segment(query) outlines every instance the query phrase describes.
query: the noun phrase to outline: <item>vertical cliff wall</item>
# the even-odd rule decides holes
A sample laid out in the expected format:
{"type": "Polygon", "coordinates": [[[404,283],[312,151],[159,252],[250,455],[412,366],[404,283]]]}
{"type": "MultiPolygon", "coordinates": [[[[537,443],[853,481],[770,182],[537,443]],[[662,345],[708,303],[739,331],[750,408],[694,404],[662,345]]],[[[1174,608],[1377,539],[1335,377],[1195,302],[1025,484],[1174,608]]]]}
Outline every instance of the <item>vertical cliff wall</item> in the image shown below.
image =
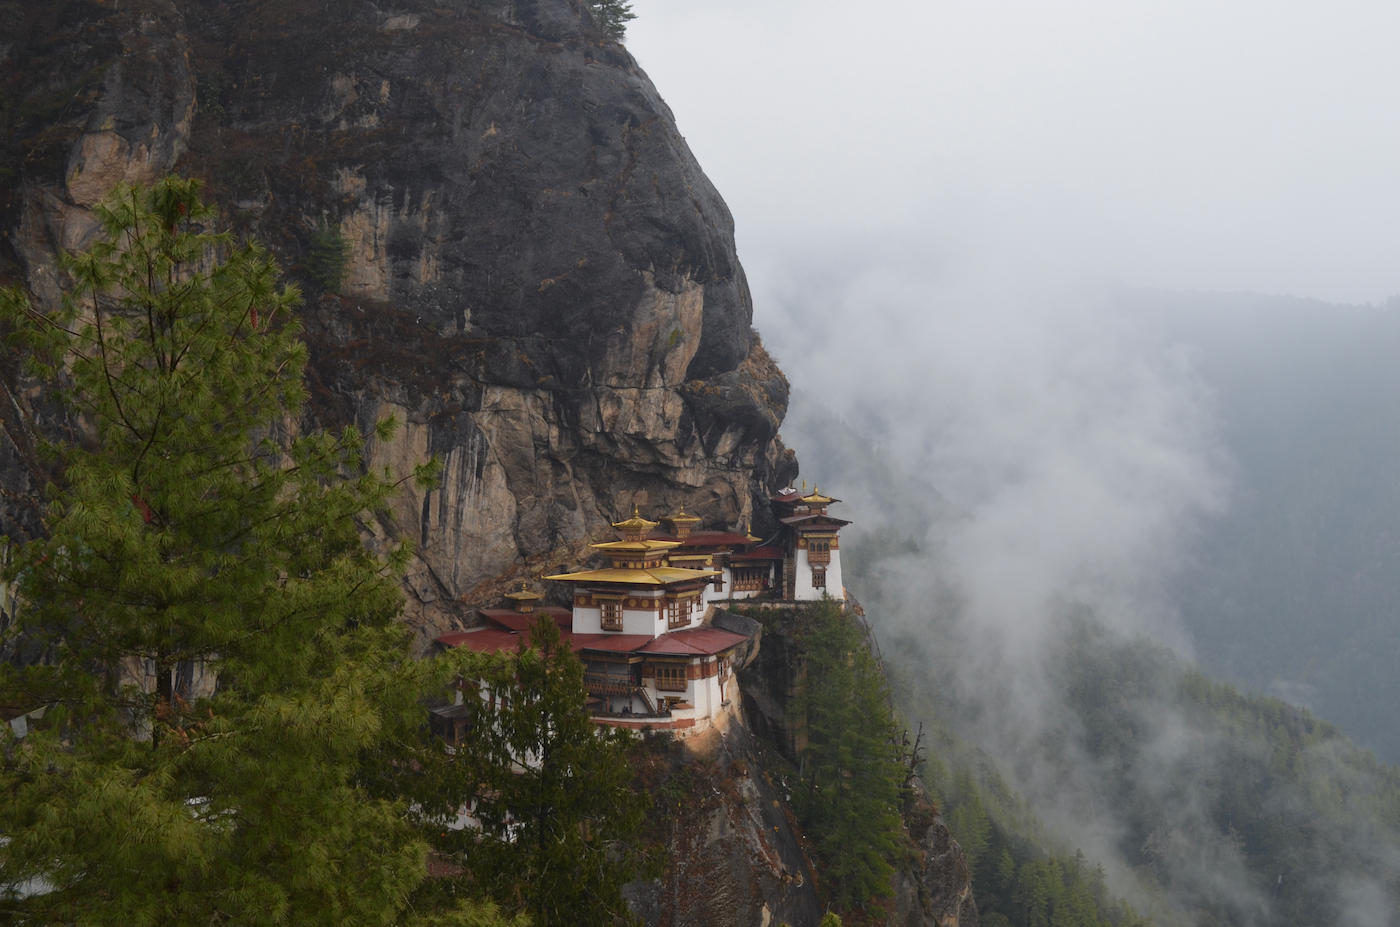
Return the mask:
{"type": "MultiPolygon", "coordinates": [[[[172,170],[204,177],[233,228],[265,241],[308,294],[303,314],[312,355],[313,425],[366,424],[395,412],[406,423],[392,445],[374,448],[374,461],[403,469],[435,452],[446,464],[440,489],[404,495],[388,519],[390,529],[420,544],[405,590],[422,641],[463,622],[507,582],[544,571],[577,554],[635,503],[651,514],[681,504],[717,526],[763,525],[766,495],[796,472],[778,437],[788,385],[751,328],[751,306],[727,208],[694,160],[662,99],[625,49],[602,33],[574,0],[403,0],[379,6],[366,0],[51,0],[0,4],[0,168],[3,276],[48,303],[62,296],[58,251],[83,247],[95,230],[88,210],[117,181],[148,181],[172,170]],[[340,230],[348,246],[339,295],[323,293],[308,264],[317,227],[340,230]]],[[[0,377],[0,532],[22,536],[38,529],[38,491],[47,477],[33,451],[35,433],[65,426],[61,417],[7,356],[0,377]]]]}

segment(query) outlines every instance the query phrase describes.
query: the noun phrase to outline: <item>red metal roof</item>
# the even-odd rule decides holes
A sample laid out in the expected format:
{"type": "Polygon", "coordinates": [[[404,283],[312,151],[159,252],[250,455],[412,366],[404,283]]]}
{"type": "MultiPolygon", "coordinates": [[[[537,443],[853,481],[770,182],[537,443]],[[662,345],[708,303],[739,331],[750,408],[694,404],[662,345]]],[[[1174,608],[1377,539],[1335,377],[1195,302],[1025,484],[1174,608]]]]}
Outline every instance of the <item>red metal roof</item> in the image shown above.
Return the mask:
{"type": "MultiPolygon", "coordinates": [[[[562,632],[574,652],[585,650],[613,653],[643,653],[682,656],[707,656],[720,653],[748,640],[744,635],[709,627],[670,632],[655,638],[642,634],[577,634],[562,632]]],[[[464,647],[482,653],[515,652],[523,644],[529,646],[529,631],[518,632],[496,628],[480,628],[466,631],[449,632],[437,638],[438,642],[450,647],[464,647]]]]}
{"type": "Polygon", "coordinates": [[[505,650],[516,651],[523,636],[515,632],[496,628],[480,628],[467,631],[450,632],[437,638],[438,642],[450,647],[464,647],[478,652],[495,653],[505,650]]]}
{"type": "Polygon", "coordinates": [[[724,546],[734,546],[745,547],[752,543],[747,535],[739,533],[714,531],[705,531],[703,532],[693,532],[681,542],[683,547],[724,546]]]}
{"type": "Polygon", "coordinates": [[[449,632],[438,637],[437,642],[449,647],[464,646],[475,651],[489,653],[518,650],[521,645],[528,647],[530,643],[530,631],[539,612],[550,615],[560,629],[561,636],[576,653],[580,647],[573,639],[571,610],[555,606],[539,608],[535,614],[523,614],[510,609],[481,610],[481,614],[496,623],[496,627],[489,626],[461,631],[449,632]]]}
{"type": "Polygon", "coordinates": [[[710,530],[700,530],[691,532],[685,539],[681,539],[672,534],[664,532],[651,532],[650,539],[672,542],[679,542],[682,548],[691,547],[705,547],[746,546],[752,542],[747,535],[740,533],[710,530]]]}
{"type": "Polygon", "coordinates": [[[731,559],[735,561],[756,560],[781,560],[786,556],[783,549],[776,547],[760,547],[752,550],[734,554],[731,559]]]}
{"type": "Polygon", "coordinates": [[[808,514],[779,519],[781,523],[797,528],[801,530],[818,528],[824,525],[834,527],[844,526],[851,523],[846,520],[838,519],[823,513],[810,513],[808,514]],[[822,523],[807,525],[801,523],[810,521],[814,519],[822,519],[822,523]]]}
{"type": "Polygon", "coordinates": [[[523,631],[534,625],[537,614],[544,613],[550,615],[561,629],[567,631],[572,628],[573,618],[571,609],[555,606],[538,607],[534,613],[521,613],[513,609],[481,609],[480,614],[495,623],[513,631],[523,631]]]}
{"type": "Polygon", "coordinates": [[[575,650],[590,650],[617,653],[629,653],[640,650],[654,639],[649,635],[596,633],[598,634],[577,634],[571,635],[575,650]]]}
{"type": "Polygon", "coordinates": [[[699,655],[714,655],[745,642],[749,639],[743,635],[710,627],[704,627],[671,632],[656,638],[638,650],[645,653],[694,656],[699,655]]]}

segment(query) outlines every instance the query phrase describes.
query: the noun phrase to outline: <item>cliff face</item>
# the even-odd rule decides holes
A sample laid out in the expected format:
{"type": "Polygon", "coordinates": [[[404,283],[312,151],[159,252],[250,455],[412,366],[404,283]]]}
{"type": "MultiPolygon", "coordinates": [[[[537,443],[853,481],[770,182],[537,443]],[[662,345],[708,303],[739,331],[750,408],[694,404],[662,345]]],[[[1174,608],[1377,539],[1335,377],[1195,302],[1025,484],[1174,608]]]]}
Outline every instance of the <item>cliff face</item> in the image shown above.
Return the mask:
{"type": "Polygon", "coordinates": [[[655,834],[666,850],[667,872],[662,880],[629,884],[629,902],[646,927],[817,927],[824,912],[798,830],[770,776],[764,770],[762,747],[740,723],[729,724],[683,747],[677,743],[664,752],[652,748],[635,763],[640,778],[651,785],[655,834]]]}
{"type": "MultiPolygon", "coordinates": [[[[364,0],[57,0],[0,4],[0,69],[5,137],[0,154],[5,275],[48,303],[62,294],[57,252],[84,246],[95,229],[88,210],[117,180],[148,181],[172,170],[202,176],[234,227],[265,242],[307,290],[304,320],[312,353],[313,424],[334,427],[398,414],[405,423],[392,445],[374,448],[374,460],[404,469],[434,452],[446,463],[441,489],[403,495],[388,525],[421,547],[405,586],[422,642],[464,622],[505,584],[569,560],[635,503],[654,513],[682,504],[714,525],[764,525],[767,494],[796,472],[777,435],[788,384],[753,333],[748,289],[736,257],[731,216],[680,137],[670,112],[627,51],[600,32],[574,0],[405,0],[383,8],[364,0]],[[348,245],[340,296],[323,294],[308,269],[314,234],[319,223],[341,230],[348,245]]],[[[34,434],[64,424],[9,358],[3,371],[0,532],[23,536],[37,529],[37,491],[46,477],[32,452],[34,434]]]]}
{"type": "MultiPolygon", "coordinates": [[[[978,927],[980,922],[972,886],[972,874],[964,854],[920,779],[915,778],[901,815],[909,843],[893,877],[887,916],[882,922],[887,927],[978,927]]],[[[795,766],[799,759],[797,747],[803,731],[793,729],[790,702],[800,687],[821,683],[808,678],[799,643],[791,629],[802,620],[794,612],[791,619],[766,622],[756,656],[739,672],[746,728],[795,766]]],[[[852,621],[865,616],[856,600],[848,595],[847,605],[852,621]]],[[[868,645],[878,650],[870,626],[864,625],[868,645]]]]}

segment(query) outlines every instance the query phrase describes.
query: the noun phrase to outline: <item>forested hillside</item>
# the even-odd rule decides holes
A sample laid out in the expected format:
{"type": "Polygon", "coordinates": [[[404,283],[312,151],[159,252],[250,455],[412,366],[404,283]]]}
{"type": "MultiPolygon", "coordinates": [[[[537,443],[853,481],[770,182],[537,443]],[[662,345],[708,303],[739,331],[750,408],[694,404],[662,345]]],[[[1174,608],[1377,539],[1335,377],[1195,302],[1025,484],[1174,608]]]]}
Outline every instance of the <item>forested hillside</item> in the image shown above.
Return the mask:
{"type": "MultiPolygon", "coordinates": [[[[1087,899],[1115,924],[1134,920],[1107,900],[1105,866],[1118,877],[1108,882],[1158,923],[1283,925],[1384,924],[1400,898],[1400,771],[1356,746],[1333,725],[1272,697],[1246,695],[1197,671],[1159,643],[1110,633],[1087,612],[1068,612],[1048,665],[1048,678],[1060,702],[1053,727],[1007,732],[1017,721],[982,701],[959,694],[955,663],[962,649],[928,616],[933,633],[918,638],[897,630],[904,622],[883,610],[901,605],[878,594],[867,608],[892,637],[885,651],[894,669],[899,703],[913,723],[923,722],[933,737],[928,777],[946,801],[951,828],[973,861],[974,884],[986,924],[1059,923],[1036,913],[1058,908],[1077,912],[1062,923],[1095,924],[1087,899]],[[1021,746],[1019,752],[997,752],[1009,739],[1021,746]]],[[[884,589],[889,546],[876,537],[863,543],[886,549],[883,558],[853,557],[861,572],[852,581],[884,589]]]]}
{"type": "Polygon", "coordinates": [[[1186,347],[1214,395],[1221,436],[1235,467],[1229,508],[1204,526],[1192,559],[1171,592],[1194,636],[1201,665],[1240,684],[1313,708],[1390,762],[1400,762],[1400,529],[1400,304],[1347,306],[1254,294],[1196,294],[1129,292],[1120,296],[1125,308],[1158,342],[1186,347]]]}
{"type": "MultiPolygon", "coordinates": [[[[881,641],[900,707],[912,727],[924,723],[931,746],[926,778],[938,793],[951,827],[973,863],[975,890],[985,923],[1010,924],[1129,922],[1137,915],[1160,925],[1387,925],[1400,909],[1400,774],[1318,714],[1265,694],[1249,694],[1220,681],[1206,653],[1199,667],[1145,633],[1147,609],[1133,599],[1105,600],[1092,609],[1065,593],[1034,615],[970,615],[966,582],[947,543],[948,528],[969,517],[903,460],[893,459],[855,427],[797,397],[793,431],[811,443],[823,486],[840,486],[865,531],[843,547],[847,585],[860,597],[881,641]],[[1115,893],[1123,895],[1137,914],[1116,907],[1115,893]]],[[[1143,588],[1139,599],[1161,603],[1162,588],[1143,588]]]]}

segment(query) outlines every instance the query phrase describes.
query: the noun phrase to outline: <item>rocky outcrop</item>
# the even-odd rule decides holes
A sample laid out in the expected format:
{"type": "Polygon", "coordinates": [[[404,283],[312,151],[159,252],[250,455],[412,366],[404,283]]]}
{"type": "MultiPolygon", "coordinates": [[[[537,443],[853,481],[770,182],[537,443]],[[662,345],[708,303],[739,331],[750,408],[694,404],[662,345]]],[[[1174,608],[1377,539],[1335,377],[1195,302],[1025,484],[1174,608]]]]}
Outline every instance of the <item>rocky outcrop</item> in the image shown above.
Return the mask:
{"type": "MultiPolygon", "coordinates": [[[[703,739],[674,747],[662,772],[665,776],[655,798],[656,829],[663,833],[668,865],[663,880],[631,883],[628,887],[629,904],[647,927],[818,927],[824,911],[798,829],[763,765],[763,750],[740,723],[730,724],[703,739]]],[[[657,771],[642,769],[642,776],[655,779],[657,771]]],[[[654,755],[647,760],[654,766],[660,758],[654,755]]]]}
{"type": "Polygon", "coordinates": [[[957,844],[922,783],[916,779],[913,783],[914,793],[902,815],[916,849],[894,876],[894,900],[888,921],[889,927],[978,927],[979,918],[972,890],[971,873],[961,847],[957,844]]]}
{"type": "MultiPolygon", "coordinates": [[[[62,294],[57,252],[84,246],[94,229],[88,209],[114,181],[148,181],[172,170],[203,176],[235,229],[263,240],[308,293],[304,319],[312,360],[312,425],[335,427],[397,415],[404,424],[393,442],[373,449],[373,460],[403,470],[435,453],[445,462],[442,485],[429,492],[406,491],[386,521],[420,546],[405,586],[421,642],[465,622],[505,584],[550,570],[575,557],[635,503],[652,515],[681,504],[718,527],[764,526],[767,493],[795,475],[795,462],[776,436],[787,401],[787,383],[752,331],[749,292],[735,253],[731,216],[685,145],[664,102],[627,52],[598,29],[575,0],[402,0],[382,7],[366,0],[59,0],[43,4],[0,4],[4,139],[0,163],[3,276],[48,303],[62,294]],[[317,228],[339,231],[347,245],[340,294],[326,294],[308,262],[317,228]]],[[[63,424],[7,357],[0,400],[0,533],[23,536],[37,530],[36,491],[47,477],[32,451],[36,435],[63,424]]]]}

